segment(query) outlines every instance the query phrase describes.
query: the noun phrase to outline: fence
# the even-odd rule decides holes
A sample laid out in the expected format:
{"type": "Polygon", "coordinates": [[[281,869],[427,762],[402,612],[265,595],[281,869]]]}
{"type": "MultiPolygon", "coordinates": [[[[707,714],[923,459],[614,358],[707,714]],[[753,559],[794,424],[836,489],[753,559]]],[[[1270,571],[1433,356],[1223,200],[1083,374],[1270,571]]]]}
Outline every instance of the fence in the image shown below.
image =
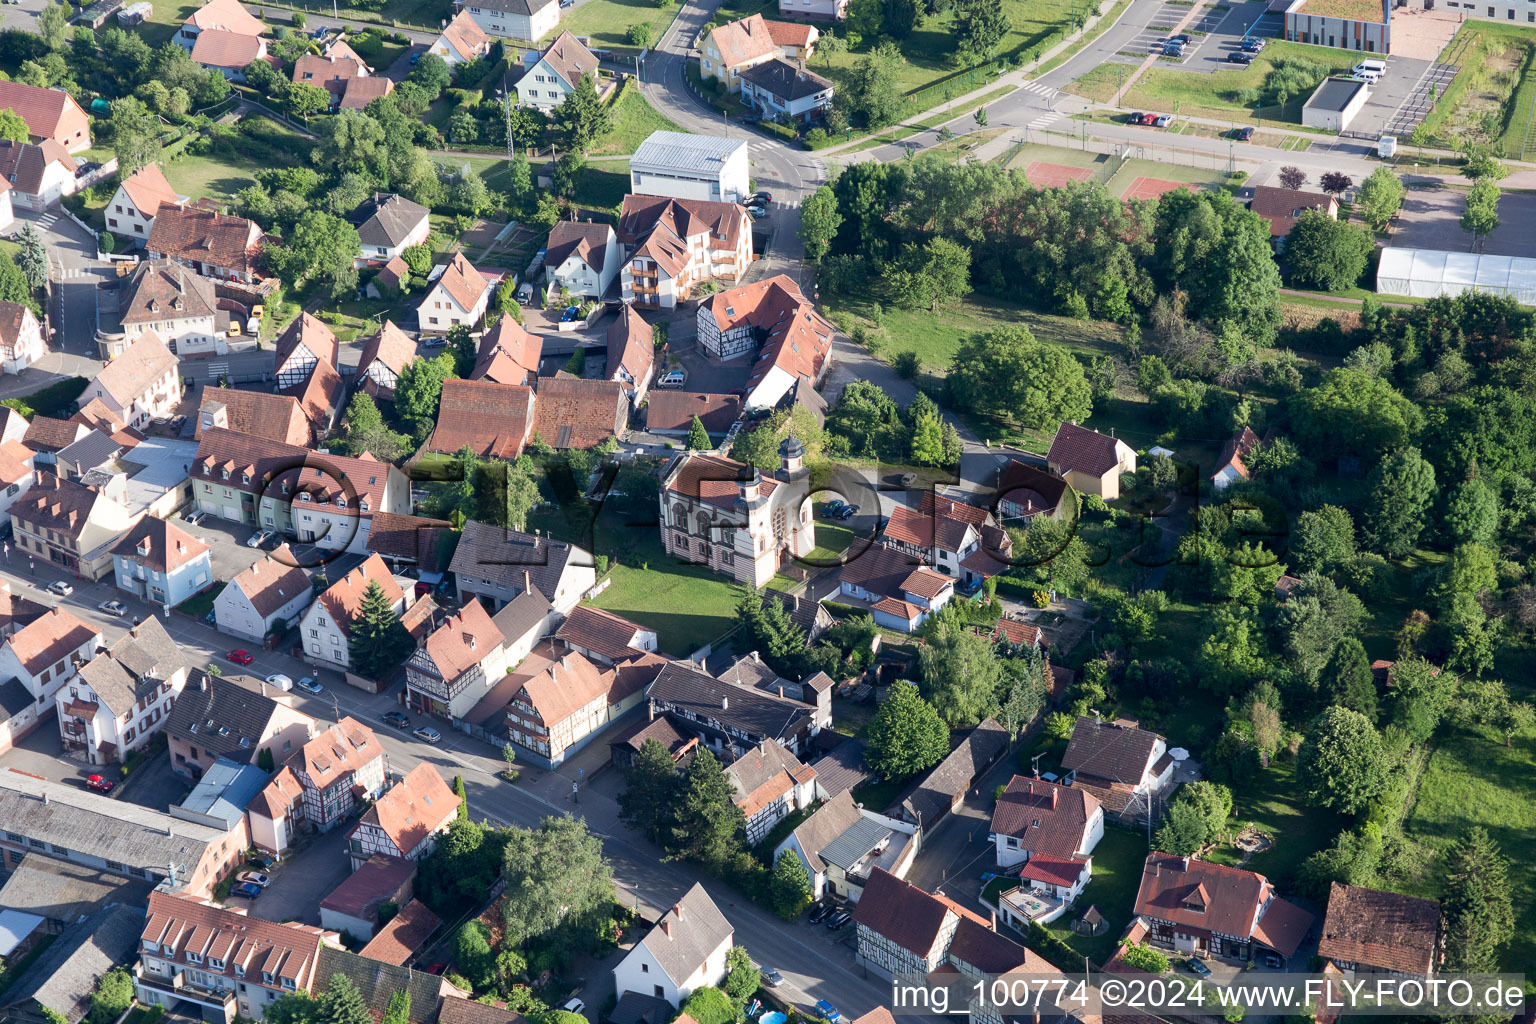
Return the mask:
{"type": "Polygon", "coordinates": [[[1077,133],[1048,129],[1021,129],[1016,146],[1041,145],[1075,149],[1105,155],[1113,158],[1103,166],[1114,165],[1106,174],[1103,167],[1096,167],[1093,180],[1106,181],[1126,160],[1135,159],[1172,163],[1226,173],[1236,170],[1252,170],[1260,165],[1255,160],[1237,156],[1230,145],[1228,154],[1165,143],[1126,143],[1087,137],[1084,125],[1077,133]],[[1176,161],[1166,158],[1176,154],[1176,161]]]}

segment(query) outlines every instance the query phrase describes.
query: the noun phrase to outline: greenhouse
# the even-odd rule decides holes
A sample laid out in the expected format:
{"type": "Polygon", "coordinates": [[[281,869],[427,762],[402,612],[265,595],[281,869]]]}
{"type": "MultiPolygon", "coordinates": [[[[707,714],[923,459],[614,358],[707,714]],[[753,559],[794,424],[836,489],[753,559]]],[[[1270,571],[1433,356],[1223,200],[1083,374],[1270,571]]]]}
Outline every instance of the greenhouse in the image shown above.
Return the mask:
{"type": "Polygon", "coordinates": [[[1509,295],[1522,304],[1536,305],[1536,259],[1493,255],[1386,247],[1381,253],[1377,276],[1377,292],[1384,295],[1399,295],[1426,298],[1457,295],[1467,291],[1478,291],[1496,295],[1509,295]]]}

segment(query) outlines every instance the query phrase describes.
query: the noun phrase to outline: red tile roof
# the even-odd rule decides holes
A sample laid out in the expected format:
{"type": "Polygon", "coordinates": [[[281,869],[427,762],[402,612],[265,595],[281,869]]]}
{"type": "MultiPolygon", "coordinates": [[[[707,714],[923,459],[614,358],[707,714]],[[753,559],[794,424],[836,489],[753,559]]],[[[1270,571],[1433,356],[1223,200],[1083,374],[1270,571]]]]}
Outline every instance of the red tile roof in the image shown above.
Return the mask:
{"type": "Polygon", "coordinates": [[[425,653],[440,677],[446,681],[452,682],[482,662],[492,650],[504,644],[506,639],[477,599],[469,599],[463,607],[429,635],[424,644],[425,653]]]}
{"type": "Polygon", "coordinates": [[[416,358],[416,344],[390,320],[386,319],[379,331],[369,337],[364,344],[358,364],[357,376],[360,380],[375,361],[397,375],[416,358]]]}
{"type": "Polygon", "coordinates": [[[72,107],[82,121],[87,118],[86,113],[66,91],[59,89],[43,88],[12,81],[0,82],[0,108],[9,108],[26,122],[29,135],[43,139],[52,139],[60,134],[60,122],[66,118],[72,107]]]}
{"type": "Polygon", "coordinates": [[[750,233],[750,218],[743,207],[732,203],[680,199],[630,194],[625,196],[620,213],[618,236],[622,244],[635,247],[634,255],[653,258],[671,275],[679,274],[689,251],[682,240],[703,234],[709,238],[708,249],[736,251],[745,233],[750,233]]]}
{"type": "Polygon", "coordinates": [[[1019,838],[1021,848],[1063,859],[1070,859],[1085,852],[1082,847],[1089,824],[1100,809],[1097,799],[1080,789],[1052,784],[1043,780],[1016,775],[1011,779],[993,811],[991,831],[997,834],[1019,838]]]}
{"type": "Polygon", "coordinates": [[[201,29],[222,29],[239,32],[250,35],[262,35],[266,30],[265,24],[253,16],[236,0],[211,0],[188,18],[186,24],[201,29]]]}
{"type": "Polygon", "coordinates": [[[780,369],[797,379],[814,383],[819,379],[829,357],[834,329],[815,309],[788,275],[781,275],[717,293],[704,301],[721,331],[747,323],[765,334],[765,339],[747,384],[750,389],[761,383],[771,370],[780,369]]]}
{"type": "Polygon", "coordinates": [[[930,601],[941,595],[944,591],[953,587],[953,579],[926,567],[916,569],[907,576],[900,586],[902,593],[911,593],[930,601]]]}
{"type": "Polygon", "coordinates": [[[615,670],[597,666],[578,652],[558,652],[547,642],[538,646],[511,675],[521,683],[519,691],[536,710],[546,728],[550,728],[570,718],[600,697],[606,697],[615,681],[615,670]]]}
{"type": "Polygon", "coordinates": [[[247,274],[255,274],[258,251],[263,235],[260,228],[249,220],[195,207],[161,207],[145,246],[151,252],[247,274]]]}
{"type": "Polygon", "coordinates": [[[41,193],[45,172],[52,163],[60,163],[73,174],[79,165],[57,143],[47,140],[40,144],[23,143],[8,140],[0,140],[0,180],[22,193],[35,196],[41,193]]]}
{"type": "MultiPolygon", "coordinates": [[[[344,84],[338,110],[362,110],[375,99],[392,94],[395,82],[387,77],[371,75],[347,80],[344,84]]],[[[400,258],[391,259],[391,266],[400,258]]],[[[402,259],[399,264],[404,265],[402,259]]]]}
{"type": "Polygon", "coordinates": [[[1255,186],[1249,209],[1269,221],[1271,237],[1288,235],[1303,211],[1310,209],[1320,210],[1326,213],[1337,213],[1337,202],[1333,197],[1320,193],[1267,186],[1255,186]]]}
{"type": "Polygon", "coordinates": [[[647,430],[688,432],[694,417],[698,416],[708,434],[726,434],[731,426],[741,415],[742,398],[736,395],[704,393],[662,389],[652,389],[647,396],[645,411],[647,430]]]}
{"type": "Polygon", "coordinates": [[[359,951],[359,955],[372,960],[399,965],[405,964],[442,922],[438,916],[418,900],[412,899],[359,951]]]}
{"type": "Polygon", "coordinates": [[[242,69],[263,55],[265,41],[258,36],[219,29],[205,29],[197,35],[191,54],[192,60],[208,68],[231,69],[242,69]]]}
{"type": "Polygon", "coordinates": [[[387,599],[393,604],[402,600],[403,592],[378,554],[370,554],[360,565],[319,595],[318,600],[338,625],[350,625],[359,613],[364,594],[370,582],[376,582],[382,588],[387,599]]]}
{"type": "Polygon", "coordinates": [[[360,825],[377,825],[403,854],[408,854],[431,834],[446,826],[457,814],[460,799],[447,785],[436,767],[430,763],[423,762],[417,765],[399,782],[385,793],[361,816],[360,825]]]}
{"type": "Polygon", "coordinates": [[[35,676],[94,640],[100,642],[101,630],[84,622],[62,607],[54,607],[49,613],[24,626],[4,641],[3,645],[11,649],[17,660],[29,674],[35,676]]]}
{"type": "Polygon", "coordinates": [[[607,354],[607,369],[611,377],[616,377],[621,367],[641,388],[647,385],[653,369],[655,352],[653,330],[632,304],[623,304],[615,321],[606,330],[607,354]]]}
{"type": "Polygon", "coordinates": [[[346,389],[345,384],[335,366],[325,359],[319,359],[303,384],[285,390],[283,393],[296,398],[305,416],[318,436],[322,436],[329,430],[341,408],[346,389]]]}
{"type": "Polygon", "coordinates": [[[245,595],[260,616],[266,618],[294,599],[296,595],[312,593],[312,587],[305,572],[298,567],[296,558],[285,542],[268,556],[254,563],[232,579],[229,585],[245,595]]]}
{"type": "Polygon", "coordinates": [[[343,781],[351,784],[350,776],[385,755],[383,747],[371,729],[349,716],[343,716],[339,723],[330,726],[306,742],[287,762],[287,766],[308,776],[311,784],[321,790],[343,781]]]}
{"type": "MultiPolygon", "coordinates": [[[[666,486],[668,491],[678,493],[705,503],[728,509],[734,508],[739,498],[740,482],[751,475],[750,467],[725,457],[694,452],[683,457],[681,464],[666,486]]],[[[759,494],[765,496],[771,494],[778,482],[764,475],[759,481],[759,494]]]]}
{"type": "Polygon", "coordinates": [[[546,442],[557,449],[591,448],[614,436],[627,434],[628,401],[624,387],[616,381],[583,379],[562,375],[540,380],[535,400],[535,428],[546,442]]]}
{"type": "Polygon", "coordinates": [[[1089,863],[1088,858],[1076,857],[1057,857],[1044,854],[1034,853],[1021,871],[1021,877],[1034,881],[1048,882],[1067,887],[1074,886],[1089,863]]]}
{"type": "Polygon", "coordinates": [[[853,910],[854,921],[904,949],[925,958],[934,951],[951,910],[943,900],[899,878],[882,868],[876,867],[871,872],[862,897],[853,910]]]}
{"type": "Polygon", "coordinates": [[[209,545],[187,533],[174,523],[152,516],[144,516],[113,548],[113,556],[161,573],[172,572],[196,560],[212,550],[209,545]]]}
{"type": "Polygon", "coordinates": [[[467,444],[483,457],[513,459],[517,457],[531,434],[534,417],[534,393],[529,387],[497,384],[486,381],[472,381],[449,379],[443,383],[436,428],[429,443],[432,451],[455,453],[467,444]]]}
{"type": "Polygon", "coordinates": [[[615,661],[627,659],[640,653],[631,643],[637,633],[648,632],[646,628],[613,613],[592,606],[580,605],[572,610],[556,634],[556,638],[571,645],[615,661]]]}
{"type": "Polygon", "coordinates": [[[268,973],[274,978],[271,988],[285,987],[289,981],[296,990],[307,991],[315,984],[322,932],[316,927],[292,923],[274,923],[185,896],[156,891],[150,894],[142,941],[175,950],[170,958],[181,964],[193,964],[187,954],[197,955],[196,970],[234,978],[238,968],[241,976],[259,985],[268,973]],[[220,971],[210,967],[209,960],[218,960],[225,965],[220,971]]]}
{"type": "Polygon", "coordinates": [[[1250,427],[1244,426],[1242,432],[1235,438],[1228,440],[1225,444],[1214,475],[1229,467],[1233,468],[1242,479],[1249,479],[1250,473],[1242,459],[1259,443],[1259,438],[1250,427]]]}
{"type": "Polygon", "coordinates": [[[1062,422],[1054,437],[1047,456],[1049,464],[1054,467],[1059,466],[1063,472],[1075,470],[1093,476],[1101,476],[1119,463],[1117,451],[1119,442],[1114,438],[1069,422],[1062,422]]]}
{"type": "Polygon", "coordinates": [[[308,363],[321,358],[334,366],[339,362],[340,343],[333,331],[323,322],[306,311],[302,313],[286,328],[276,343],[274,367],[280,371],[297,355],[300,363],[308,363]]]}
{"type": "Polygon", "coordinates": [[[143,216],[153,218],[162,205],[176,206],[181,199],[167,181],[158,163],[149,163],[121,181],[121,188],[128,199],[143,216]]]}
{"type": "Polygon", "coordinates": [[[1012,644],[1024,646],[1045,645],[1044,634],[1039,627],[1012,619],[999,618],[993,635],[997,639],[1006,639],[1012,644]]]}
{"type": "Polygon", "coordinates": [[[1266,876],[1234,867],[1154,851],[1147,856],[1133,912],[1157,921],[1166,921],[1244,938],[1254,937],[1287,956],[1295,952],[1313,917],[1304,911],[1282,908],[1273,926],[1260,935],[1258,927],[1260,912],[1273,910],[1272,899],[1280,902],[1266,876]]]}
{"type": "Polygon", "coordinates": [[[504,316],[482,337],[475,366],[469,376],[471,380],[486,380],[497,384],[518,385],[531,383],[537,377],[543,343],[542,338],[529,332],[511,316],[504,316]]]}
{"type": "Polygon", "coordinates": [[[482,53],[489,45],[488,37],[468,11],[461,10],[442,32],[442,36],[460,56],[467,60],[472,59],[482,53]]]}
{"type": "Polygon", "coordinates": [[[233,431],[301,447],[309,445],[311,428],[297,399],[289,395],[205,386],[202,392],[199,414],[194,437],[200,439],[204,434],[203,418],[214,411],[213,407],[222,405],[226,428],[233,431]]]}
{"type": "Polygon", "coordinates": [[[552,270],[557,269],[574,254],[599,274],[604,270],[604,259],[608,242],[614,235],[611,225],[577,221],[560,221],[552,229],[548,237],[546,264],[552,270]]]}
{"type": "MultiPolygon", "coordinates": [[[[462,253],[458,252],[435,281],[434,287],[441,286],[454,301],[466,312],[474,309],[491,286],[492,282],[487,275],[500,278],[495,272],[482,272],[476,269],[462,253]]],[[[467,12],[460,14],[457,20],[469,17],[467,12]]]]}
{"type": "Polygon", "coordinates": [[[1331,886],[1318,952],[1322,956],[1347,963],[1410,974],[1430,974],[1438,964],[1442,911],[1438,901],[1334,882],[1331,886]]]}

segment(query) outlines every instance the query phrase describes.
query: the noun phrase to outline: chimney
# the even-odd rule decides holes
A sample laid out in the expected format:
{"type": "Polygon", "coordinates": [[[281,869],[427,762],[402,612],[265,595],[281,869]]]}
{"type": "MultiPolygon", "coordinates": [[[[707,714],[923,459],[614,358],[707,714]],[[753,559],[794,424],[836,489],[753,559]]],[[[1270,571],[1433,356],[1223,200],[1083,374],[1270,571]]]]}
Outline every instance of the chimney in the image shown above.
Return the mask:
{"type": "Polygon", "coordinates": [[[259,682],[260,692],[261,696],[266,697],[266,683],[264,679],[259,682]]]}
{"type": "Polygon", "coordinates": [[[721,710],[728,710],[728,697],[722,694],[721,701],[721,710]]]}
{"type": "Polygon", "coordinates": [[[135,639],[137,639],[139,634],[139,625],[137,621],[135,621],[129,631],[129,635],[135,639]]]}
{"type": "Polygon", "coordinates": [[[1057,808],[1059,792],[1059,788],[1053,786],[1050,791],[1051,797],[1051,808],[1054,812],[1057,808]]]}
{"type": "Polygon", "coordinates": [[[204,692],[208,691],[207,675],[204,673],[199,676],[199,689],[204,692]]]}
{"type": "Polygon", "coordinates": [[[680,924],[683,922],[685,916],[683,903],[677,903],[673,909],[680,924]]]}
{"type": "Polygon", "coordinates": [[[531,570],[525,569],[524,574],[524,592],[526,593],[531,592],[531,570]]]}
{"type": "Polygon", "coordinates": [[[992,931],[996,932],[997,917],[995,909],[990,912],[990,919],[989,926],[992,931]]]}
{"type": "Polygon", "coordinates": [[[754,663],[760,664],[761,660],[758,651],[755,650],[750,653],[750,655],[754,663]]]}
{"type": "Polygon", "coordinates": [[[672,937],[672,930],[671,921],[668,919],[664,919],[661,923],[661,928],[665,936],[669,939],[672,937]]]}
{"type": "Polygon", "coordinates": [[[1190,857],[1186,856],[1181,859],[1181,870],[1187,872],[1189,869],[1190,857]]]}
{"type": "Polygon", "coordinates": [[[46,805],[50,803],[49,793],[45,790],[42,794],[42,802],[46,805]]]}

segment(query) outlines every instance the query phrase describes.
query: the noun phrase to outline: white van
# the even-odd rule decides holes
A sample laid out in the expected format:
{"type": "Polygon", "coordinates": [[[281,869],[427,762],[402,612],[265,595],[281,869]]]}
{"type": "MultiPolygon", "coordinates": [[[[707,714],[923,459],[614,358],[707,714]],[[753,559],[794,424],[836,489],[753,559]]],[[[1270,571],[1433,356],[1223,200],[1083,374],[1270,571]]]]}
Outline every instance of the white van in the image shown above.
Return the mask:
{"type": "Polygon", "coordinates": [[[1383,75],[1386,69],[1385,61],[1380,59],[1366,59],[1355,65],[1352,70],[1355,76],[1362,79],[1373,83],[1383,75]]]}

